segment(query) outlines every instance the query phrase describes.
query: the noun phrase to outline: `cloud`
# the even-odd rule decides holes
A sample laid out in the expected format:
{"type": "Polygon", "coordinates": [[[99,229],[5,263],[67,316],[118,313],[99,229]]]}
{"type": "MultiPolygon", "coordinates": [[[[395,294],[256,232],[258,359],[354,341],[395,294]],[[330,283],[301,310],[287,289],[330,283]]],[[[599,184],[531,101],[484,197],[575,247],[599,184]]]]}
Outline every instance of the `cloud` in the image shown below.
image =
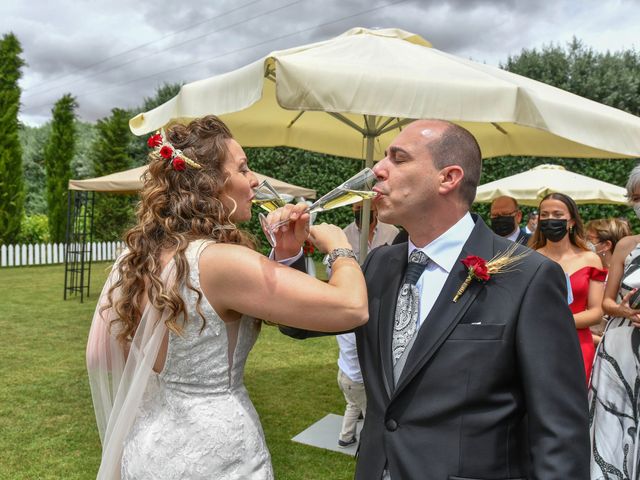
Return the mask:
{"type": "Polygon", "coordinates": [[[639,0],[597,0],[542,2],[535,0],[448,0],[441,2],[426,2],[422,0],[329,0],[322,2],[307,0],[194,0],[177,4],[172,0],[137,1],[117,0],[89,2],[33,0],[29,2],[3,2],[0,8],[0,33],[14,31],[22,45],[27,66],[23,70],[21,120],[37,125],[49,118],[52,105],[67,91],[78,98],[80,118],[91,121],[107,116],[113,107],[134,108],[164,83],[188,82],[236,69],[273,51],[331,38],[355,26],[386,28],[395,27],[416,33],[431,41],[435,48],[460,56],[496,65],[525,48],[537,48],[552,43],[563,45],[575,35],[597,51],[629,49],[636,43],[639,0]]]}

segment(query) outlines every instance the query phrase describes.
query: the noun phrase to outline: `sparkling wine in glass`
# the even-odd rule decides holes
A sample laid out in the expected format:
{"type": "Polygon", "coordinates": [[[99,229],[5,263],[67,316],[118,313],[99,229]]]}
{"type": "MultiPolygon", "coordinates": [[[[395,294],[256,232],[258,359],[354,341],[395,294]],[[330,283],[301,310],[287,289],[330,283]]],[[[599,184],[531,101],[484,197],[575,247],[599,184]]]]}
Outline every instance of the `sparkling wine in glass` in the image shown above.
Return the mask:
{"type": "Polygon", "coordinates": [[[286,203],[284,199],[280,195],[270,184],[267,180],[263,180],[255,189],[255,195],[252,201],[254,204],[269,212],[276,210],[278,208],[283,207],[286,203]]]}
{"type": "MultiPolygon", "coordinates": [[[[252,201],[252,203],[258,206],[268,212],[271,212],[283,206],[287,203],[274,188],[270,184],[267,180],[263,180],[255,189],[255,195],[252,201]]],[[[259,213],[259,220],[262,227],[265,232],[269,232],[266,217],[263,213],[259,213]]],[[[267,239],[271,242],[271,239],[267,239]]]]}

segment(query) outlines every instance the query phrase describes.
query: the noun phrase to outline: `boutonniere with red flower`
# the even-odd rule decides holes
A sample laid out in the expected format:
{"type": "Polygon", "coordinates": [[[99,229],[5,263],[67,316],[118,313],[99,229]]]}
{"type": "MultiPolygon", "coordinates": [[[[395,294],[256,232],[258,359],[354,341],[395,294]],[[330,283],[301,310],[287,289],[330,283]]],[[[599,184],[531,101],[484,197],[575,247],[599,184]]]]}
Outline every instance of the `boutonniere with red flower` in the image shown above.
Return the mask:
{"type": "Polygon", "coordinates": [[[310,241],[306,240],[303,245],[303,251],[304,255],[308,257],[312,255],[315,251],[315,247],[310,241]]]}
{"type": "Polygon", "coordinates": [[[466,290],[472,281],[486,282],[490,280],[491,276],[497,274],[512,271],[515,264],[528,254],[527,252],[521,254],[515,255],[517,244],[515,243],[504,252],[499,253],[488,261],[480,257],[474,255],[470,255],[460,261],[467,267],[467,276],[454,297],[452,302],[456,302],[466,290]]]}

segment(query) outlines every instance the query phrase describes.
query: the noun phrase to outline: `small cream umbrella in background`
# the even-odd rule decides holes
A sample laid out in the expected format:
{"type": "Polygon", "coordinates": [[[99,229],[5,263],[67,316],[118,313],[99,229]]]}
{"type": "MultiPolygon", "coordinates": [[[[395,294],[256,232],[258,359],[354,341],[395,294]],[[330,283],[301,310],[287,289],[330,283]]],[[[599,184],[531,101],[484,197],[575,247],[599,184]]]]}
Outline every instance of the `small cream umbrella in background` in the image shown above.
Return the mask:
{"type": "Polygon", "coordinates": [[[542,199],[549,193],[558,192],[568,195],[579,204],[615,204],[622,205],[627,204],[626,189],[622,187],[566,170],[562,165],[543,164],[521,173],[493,181],[479,186],[476,195],[475,202],[489,203],[497,197],[505,195],[515,198],[520,205],[533,206],[537,207],[542,199]]]}
{"type": "MultiPolygon", "coordinates": [[[[454,56],[438,50],[420,36],[403,30],[354,28],[341,35],[328,40],[274,52],[238,70],[185,84],[174,98],[148,112],[141,113],[129,121],[131,129],[137,136],[154,131],[173,121],[185,122],[209,114],[220,115],[242,146],[287,146],[363,160],[370,167],[406,123],[418,118],[436,118],[459,123],[478,139],[484,158],[507,155],[586,158],[617,158],[640,157],[640,118],[542,83],[487,65],[454,56]]],[[[360,253],[367,253],[368,204],[365,200],[360,253]]]]}
{"type": "MultiPolygon", "coordinates": [[[[88,191],[92,191],[127,194],[128,193],[135,193],[141,190],[143,183],[142,178],[146,171],[148,166],[142,166],[128,170],[114,173],[100,177],[81,180],[69,180],[68,186],[69,190],[88,191]]],[[[298,186],[254,172],[260,183],[266,179],[288,202],[295,197],[316,198],[316,190],[298,186]]]]}

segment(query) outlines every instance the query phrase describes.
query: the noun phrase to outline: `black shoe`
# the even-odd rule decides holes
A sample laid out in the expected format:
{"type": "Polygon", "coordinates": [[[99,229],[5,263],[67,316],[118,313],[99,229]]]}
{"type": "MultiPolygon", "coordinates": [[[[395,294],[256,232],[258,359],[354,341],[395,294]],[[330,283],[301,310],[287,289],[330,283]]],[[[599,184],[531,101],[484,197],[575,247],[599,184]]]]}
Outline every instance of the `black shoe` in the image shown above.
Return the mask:
{"type": "Polygon", "coordinates": [[[338,446],[342,448],[345,448],[355,444],[357,441],[356,437],[355,436],[350,439],[346,441],[340,440],[339,438],[338,442],[338,446]]]}

